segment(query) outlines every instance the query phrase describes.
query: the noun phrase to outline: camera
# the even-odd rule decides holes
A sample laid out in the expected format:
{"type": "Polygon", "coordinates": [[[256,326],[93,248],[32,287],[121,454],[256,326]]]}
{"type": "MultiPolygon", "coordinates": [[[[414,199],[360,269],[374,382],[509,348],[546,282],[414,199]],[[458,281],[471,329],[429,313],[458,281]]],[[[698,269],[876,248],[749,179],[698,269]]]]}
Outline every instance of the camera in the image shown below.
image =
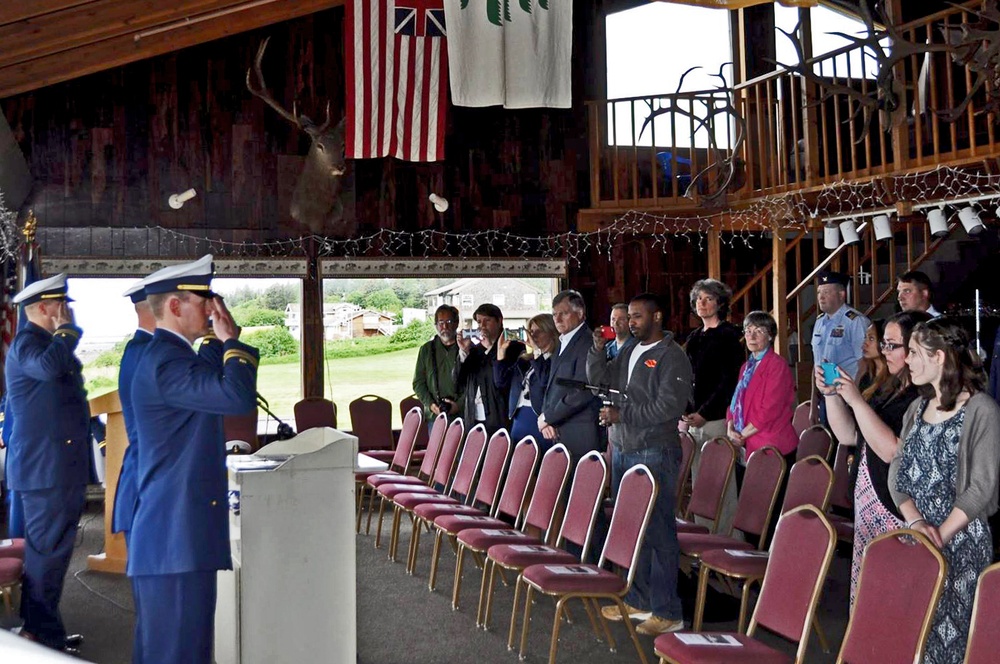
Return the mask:
{"type": "Polygon", "coordinates": [[[463,338],[472,340],[477,342],[480,338],[480,334],[478,330],[467,329],[462,331],[463,338]]]}
{"type": "Polygon", "coordinates": [[[606,340],[612,340],[616,339],[616,332],[612,327],[608,326],[601,326],[599,329],[602,338],[606,340]]]}
{"type": "Polygon", "coordinates": [[[440,412],[450,413],[452,404],[452,402],[444,398],[440,398],[435,402],[440,412]]]}

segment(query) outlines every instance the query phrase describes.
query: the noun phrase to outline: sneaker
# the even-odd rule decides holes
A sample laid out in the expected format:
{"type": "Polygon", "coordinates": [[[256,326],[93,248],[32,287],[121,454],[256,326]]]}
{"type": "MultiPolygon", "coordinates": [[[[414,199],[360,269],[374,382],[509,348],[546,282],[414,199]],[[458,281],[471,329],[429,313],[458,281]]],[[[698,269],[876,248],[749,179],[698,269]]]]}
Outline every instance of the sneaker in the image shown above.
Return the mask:
{"type": "MultiPolygon", "coordinates": [[[[638,609],[627,604],[623,603],[630,619],[647,621],[652,616],[651,612],[638,609]]],[[[622,617],[621,613],[617,605],[609,605],[601,609],[602,616],[607,620],[614,621],[621,621],[622,617]]]]}
{"type": "Polygon", "coordinates": [[[659,616],[652,616],[636,627],[636,631],[641,634],[653,636],[680,631],[684,629],[684,622],[682,619],[678,620],[673,620],[657,617],[659,616]]]}

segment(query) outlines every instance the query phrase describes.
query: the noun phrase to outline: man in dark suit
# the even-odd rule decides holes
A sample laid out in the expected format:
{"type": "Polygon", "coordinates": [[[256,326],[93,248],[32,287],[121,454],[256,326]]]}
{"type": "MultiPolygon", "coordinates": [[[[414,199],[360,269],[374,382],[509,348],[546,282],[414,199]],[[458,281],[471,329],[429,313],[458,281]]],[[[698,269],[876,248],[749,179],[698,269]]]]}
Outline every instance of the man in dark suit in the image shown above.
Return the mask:
{"type": "Polygon", "coordinates": [[[127,572],[133,581],[138,609],[133,661],[142,664],[153,662],[196,664],[209,664],[212,660],[217,569],[231,569],[223,414],[242,415],[256,406],[257,350],[238,341],[240,331],[220,298],[210,290],[213,258],[209,255],[192,263],[166,268],[144,279],[149,304],[156,321],[156,330],[134,372],[132,398],[137,437],[136,474],[138,497],[132,522],[127,572]],[[209,333],[209,317],[223,349],[214,362],[191,348],[195,340],[209,333]]]}
{"type": "Polygon", "coordinates": [[[55,649],[76,653],[83,637],[67,635],[58,609],[78,523],[85,504],[85,488],[89,473],[89,410],[83,385],[82,366],[74,354],[82,333],[68,304],[66,278],[63,274],[31,284],[14,297],[14,303],[23,305],[28,323],[17,333],[7,356],[5,370],[8,406],[13,418],[7,463],[8,481],[22,504],[25,526],[25,562],[21,615],[24,621],[23,634],[55,649]]]}
{"type": "Polygon", "coordinates": [[[586,382],[587,378],[586,367],[592,334],[585,322],[586,309],[582,296],[577,291],[568,290],[558,293],[553,300],[553,315],[557,330],[560,334],[557,350],[551,359],[548,385],[538,423],[539,429],[547,440],[560,440],[577,460],[589,451],[604,449],[598,427],[599,400],[589,392],[561,385],[556,379],[563,378],[586,382]]]}
{"type": "MultiPolygon", "coordinates": [[[[460,333],[457,338],[459,350],[455,384],[464,390],[463,416],[468,430],[477,423],[483,423],[487,434],[491,435],[501,428],[509,429],[511,424],[507,408],[507,394],[499,389],[494,382],[494,365],[497,361],[498,341],[504,333],[502,311],[495,305],[485,302],[475,310],[473,317],[479,328],[479,343],[474,343],[468,334],[460,333]]],[[[519,341],[512,341],[507,351],[517,357],[525,351],[525,345],[519,341]]]]}

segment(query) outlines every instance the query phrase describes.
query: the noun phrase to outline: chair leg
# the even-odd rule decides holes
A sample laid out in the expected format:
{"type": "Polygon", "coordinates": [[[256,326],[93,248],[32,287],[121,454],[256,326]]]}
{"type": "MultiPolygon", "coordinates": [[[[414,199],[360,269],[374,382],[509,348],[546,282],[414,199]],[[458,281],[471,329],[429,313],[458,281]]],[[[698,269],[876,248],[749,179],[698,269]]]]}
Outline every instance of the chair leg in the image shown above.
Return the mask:
{"type": "Polygon", "coordinates": [[[610,635],[606,628],[605,622],[600,614],[600,607],[596,604],[596,600],[592,598],[581,598],[591,624],[592,629],[598,642],[602,641],[602,629],[604,632],[604,637],[610,640],[610,635]],[[597,624],[600,620],[600,625],[597,624]]]}
{"type": "Polygon", "coordinates": [[[699,572],[695,607],[692,628],[692,632],[700,632],[702,627],[704,609],[706,600],[709,570],[703,564],[699,572]]]}
{"type": "Polygon", "coordinates": [[[509,651],[513,651],[517,622],[517,615],[519,604],[521,585],[521,577],[519,576],[515,581],[513,605],[510,622],[507,649],[509,651]]]}
{"type": "Polygon", "coordinates": [[[371,522],[375,504],[375,499],[378,494],[377,490],[374,486],[369,489],[369,499],[368,512],[366,520],[366,535],[370,535],[371,522]]]}
{"type": "Polygon", "coordinates": [[[815,631],[821,647],[825,654],[830,654],[830,647],[817,616],[814,613],[812,620],[812,626],[815,631]]]}
{"type": "Polygon", "coordinates": [[[638,639],[637,633],[633,624],[626,614],[624,604],[620,598],[616,598],[623,616],[625,624],[637,653],[642,663],[643,664],[649,664],[647,657],[638,639]]]}
{"type": "Polygon", "coordinates": [[[741,597],[741,601],[738,626],[738,632],[745,634],[747,625],[747,615],[750,591],[753,583],[753,579],[744,579],[741,597]]]}
{"type": "Polygon", "coordinates": [[[436,581],[438,562],[440,554],[441,542],[443,535],[443,531],[438,529],[435,535],[435,540],[433,548],[429,582],[428,587],[429,591],[434,591],[436,586],[436,581]]]}
{"type": "MultiPolygon", "coordinates": [[[[527,585],[525,597],[525,607],[523,619],[521,641],[519,655],[519,660],[523,661],[525,658],[525,652],[528,634],[532,601],[532,597],[534,590],[532,586],[527,585]]],[[[558,624],[558,613],[556,623],[558,624]]]]}
{"type": "Polygon", "coordinates": [[[407,560],[407,574],[412,576],[415,572],[416,561],[418,553],[420,539],[425,521],[419,517],[413,518],[413,525],[411,533],[411,537],[407,560]]]}
{"type": "Polygon", "coordinates": [[[386,500],[384,495],[379,494],[379,504],[377,528],[375,542],[375,548],[380,548],[381,542],[381,535],[383,523],[386,500]]]}
{"type": "Polygon", "coordinates": [[[356,502],[356,519],[355,530],[356,534],[360,534],[361,521],[361,517],[363,509],[365,489],[367,485],[359,482],[355,482],[356,502]]]}
{"type": "Polygon", "coordinates": [[[453,583],[452,610],[455,611],[458,609],[459,596],[461,585],[461,580],[463,568],[464,556],[466,548],[463,543],[459,543],[456,555],[455,577],[453,583]]]}
{"type": "Polygon", "coordinates": [[[556,604],[554,620],[550,644],[549,659],[549,664],[555,664],[556,660],[559,632],[561,625],[561,615],[568,597],[560,597],[556,604]]]}
{"type": "Polygon", "coordinates": [[[396,561],[400,528],[401,524],[401,508],[397,505],[393,503],[393,516],[389,548],[388,557],[392,562],[396,561]]]}
{"type": "Polygon", "coordinates": [[[493,561],[488,558],[483,562],[479,599],[477,607],[476,627],[481,627],[486,628],[483,620],[485,615],[485,602],[487,595],[487,586],[493,561]]]}

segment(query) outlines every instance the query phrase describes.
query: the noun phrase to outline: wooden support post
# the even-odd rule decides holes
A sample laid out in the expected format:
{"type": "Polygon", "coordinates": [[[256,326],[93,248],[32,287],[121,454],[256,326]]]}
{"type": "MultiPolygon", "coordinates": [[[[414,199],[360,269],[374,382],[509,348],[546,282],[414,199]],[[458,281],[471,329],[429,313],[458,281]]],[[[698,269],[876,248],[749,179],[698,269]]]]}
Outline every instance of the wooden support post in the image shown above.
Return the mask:
{"type": "Polygon", "coordinates": [[[721,280],[721,243],[720,232],[717,226],[713,223],[707,234],[708,254],[708,277],[714,279],[721,280]]]}
{"type": "Polygon", "coordinates": [[[106,486],[104,516],[104,551],[98,554],[88,556],[87,565],[89,570],[108,573],[125,574],[127,559],[127,552],[123,533],[111,533],[116,492],[125,450],[129,446],[121,406],[117,389],[95,398],[89,401],[91,416],[106,415],[105,450],[105,480],[106,486]]]}
{"type": "Polygon", "coordinates": [[[323,296],[322,287],[322,279],[316,241],[312,239],[307,248],[307,272],[302,285],[302,300],[301,353],[302,389],[303,397],[322,397],[324,393],[324,377],[323,372],[324,360],[323,296]]]}
{"type": "MultiPolygon", "coordinates": [[[[777,335],[774,341],[774,351],[787,360],[789,356],[788,339],[788,307],[786,302],[787,294],[787,285],[786,242],[784,231],[776,224],[772,231],[772,259],[773,263],[772,272],[772,285],[773,305],[772,314],[777,324],[777,335]]],[[[800,333],[800,344],[802,336],[800,333]]]]}

